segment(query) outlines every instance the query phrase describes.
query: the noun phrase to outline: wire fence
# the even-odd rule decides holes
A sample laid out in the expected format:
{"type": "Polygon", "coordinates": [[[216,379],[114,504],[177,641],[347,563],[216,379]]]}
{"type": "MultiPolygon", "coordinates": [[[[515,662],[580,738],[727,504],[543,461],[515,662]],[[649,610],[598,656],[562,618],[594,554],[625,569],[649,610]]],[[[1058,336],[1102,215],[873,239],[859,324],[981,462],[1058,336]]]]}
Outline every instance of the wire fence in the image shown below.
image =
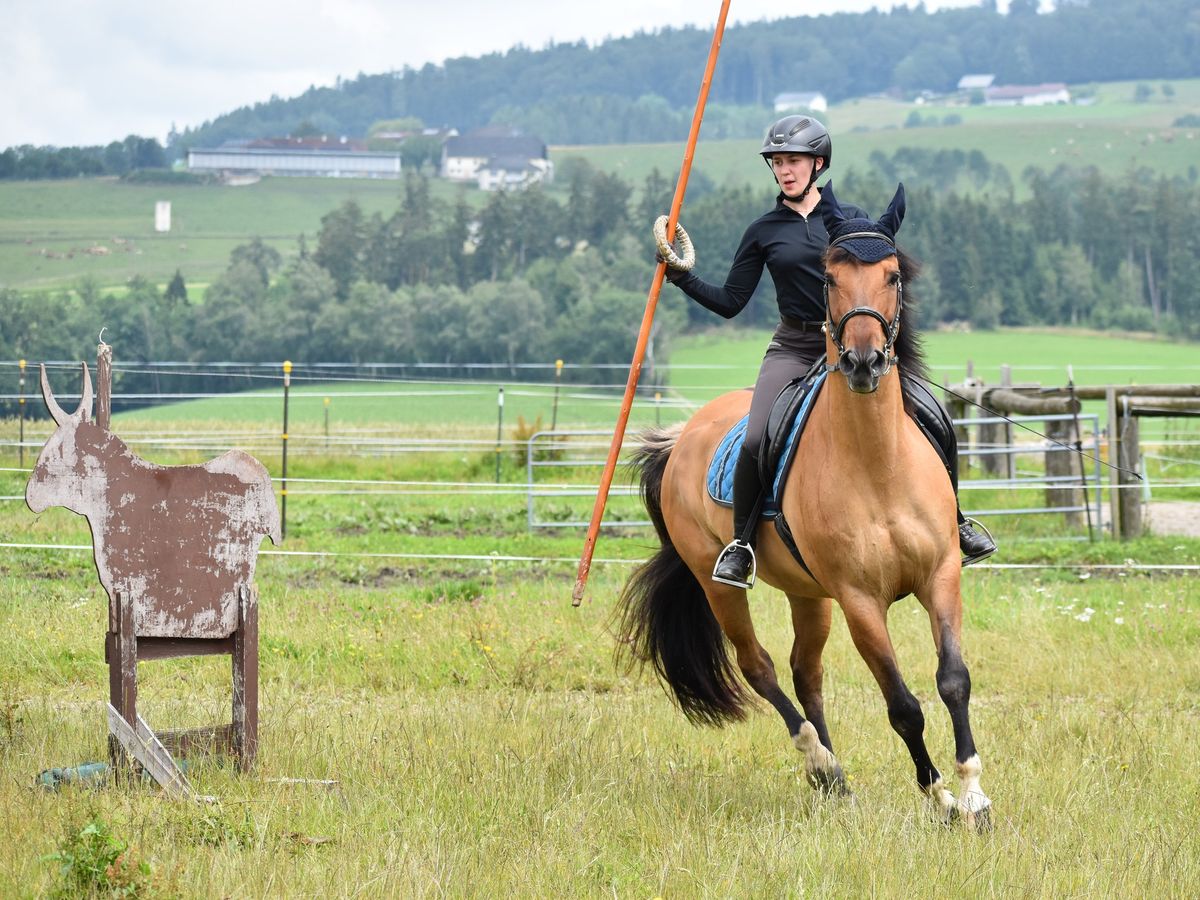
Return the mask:
{"type": "MultiPolygon", "coordinates": [[[[544,519],[537,504],[594,500],[596,473],[622,396],[620,384],[594,379],[596,373],[624,375],[627,365],[603,365],[456,363],[324,363],[291,365],[288,394],[281,363],[164,361],[114,366],[113,410],[130,413],[117,429],[124,440],[144,455],[178,462],[180,457],[214,455],[235,446],[262,458],[269,465],[290,453],[294,464],[280,485],[290,497],[429,496],[519,498],[525,502],[529,529],[585,524],[563,509],[544,519]],[[304,477],[304,457],[346,458],[447,456],[470,462],[494,456],[495,477],[468,480],[329,478],[304,477]],[[186,378],[189,390],[120,392],[122,375],[186,378]],[[558,449],[534,446],[548,437],[564,442],[558,449]],[[558,466],[552,455],[569,447],[570,459],[558,466]],[[198,399],[210,406],[171,406],[198,399]]],[[[1142,469],[1153,468],[1153,478],[1140,486],[1111,484],[1099,474],[1107,425],[1093,414],[1080,417],[1088,432],[1077,437],[1090,450],[1092,473],[1052,475],[1043,459],[1062,449],[1039,437],[1024,436],[1006,444],[983,441],[978,434],[959,451],[966,463],[982,469],[981,459],[993,453],[1008,458],[1006,477],[963,478],[963,506],[979,515],[1016,516],[1037,512],[1086,513],[1102,523],[1104,494],[1122,490],[1191,492],[1200,487],[1200,432],[1194,419],[1146,419],[1141,432],[1142,469]],[[980,506],[971,501],[976,492],[1071,490],[1078,485],[1087,497],[1035,506],[980,506]]],[[[635,400],[634,425],[683,421],[711,397],[741,387],[731,373],[754,374],[746,365],[707,363],[660,367],[635,400]]],[[[49,419],[29,417],[30,407],[42,408],[19,362],[0,362],[0,385],[7,369],[21,376],[17,391],[0,398],[20,401],[18,423],[0,423],[0,448],[17,457],[18,465],[0,471],[25,473],[52,427],[49,419]]],[[[80,366],[75,360],[47,362],[61,404],[77,403],[80,366]]],[[[1074,366],[1077,377],[1106,373],[1151,375],[1165,366],[1074,366]]],[[[1022,372],[1062,372],[1062,366],[1022,366],[1022,372]]],[[[626,516],[613,524],[644,525],[644,516],[626,516]]],[[[637,496],[632,488],[617,486],[614,496],[637,496]]],[[[23,498],[8,493],[0,502],[14,502],[23,498]]],[[[961,421],[974,427],[983,419],[961,421]]]]}

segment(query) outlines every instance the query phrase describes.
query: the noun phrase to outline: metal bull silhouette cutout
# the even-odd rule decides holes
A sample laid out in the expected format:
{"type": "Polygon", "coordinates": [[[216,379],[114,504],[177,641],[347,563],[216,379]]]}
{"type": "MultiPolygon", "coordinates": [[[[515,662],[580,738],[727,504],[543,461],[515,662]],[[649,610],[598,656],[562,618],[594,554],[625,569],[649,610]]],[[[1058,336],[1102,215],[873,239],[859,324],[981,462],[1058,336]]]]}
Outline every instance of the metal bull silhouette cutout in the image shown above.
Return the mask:
{"type": "Polygon", "coordinates": [[[42,365],[40,375],[44,400],[57,426],[41,452],[26,488],[26,503],[35,514],[59,505],[87,518],[92,535],[95,564],[110,601],[109,633],[106,647],[113,707],[132,725],[136,720],[136,662],[145,659],[228,653],[233,656],[233,721],[230,726],[163,736],[164,743],[185,751],[192,741],[214,739],[236,752],[244,769],[252,763],[257,743],[257,596],[253,582],[258,549],[264,535],[281,543],[279,514],[268,472],[258,460],[236,449],[200,465],[160,466],[141,459],[117,436],[92,420],[93,387],[86,363],[82,365],[82,399],[76,412],[68,415],[55,400],[42,365]]]}

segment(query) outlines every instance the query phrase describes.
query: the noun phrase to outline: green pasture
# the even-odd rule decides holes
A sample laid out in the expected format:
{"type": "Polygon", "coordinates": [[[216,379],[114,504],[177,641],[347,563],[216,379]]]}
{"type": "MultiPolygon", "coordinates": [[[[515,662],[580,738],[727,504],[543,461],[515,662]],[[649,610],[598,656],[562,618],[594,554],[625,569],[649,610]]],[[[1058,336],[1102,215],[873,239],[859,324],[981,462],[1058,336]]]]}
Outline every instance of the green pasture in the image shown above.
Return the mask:
{"type": "MultiPolygon", "coordinates": [[[[231,249],[257,235],[289,255],[302,232],[311,240],[319,228],[320,218],[348,199],[356,200],[367,213],[390,214],[399,204],[398,182],[346,179],[266,178],[248,186],[126,184],[112,179],[0,183],[0,285],[25,289],[69,288],[90,277],[103,288],[119,287],[136,274],[164,285],[179,268],[191,286],[205,284],[224,270],[231,249]],[[153,231],[154,204],[161,199],[172,202],[172,233],[160,236],[153,231]]],[[[1153,173],[1188,176],[1195,172],[1200,130],[1169,127],[1178,116],[1200,112],[1200,80],[1171,81],[1176,95],[1166,99],[1155,81],[1153,100],[1133,103],[1134,82],[1096,85],[1096,102],[1087,106],[991,108],[933,102],[922,105],[876,98],[853,100],[830,108],[829,122],[837,137],[834,173],[866,168],[872,150],[890,154],[904,146],[982,151],[992,162],[1004,164],[1022,192],[1021,174],[1031,165],[1050,171],[1059,165],[1096,166],[1107,175],[1119,176],[1143,168],[1153,173]],[[901,127],[914,109],[925,117],[961,116],[961,125],[917,128],[901,127]]],[[[673,144],[552,147],[555,162],[577,155],[640,186],[653,167],[668,175],[678,170],[683,146],[673,144]]],[[[767,184],[754,140],[702,141],[695,156],[695,168],[717,183],[767,184]]],[[[451,201],[463,190],[469,204],[483,203],[483,193],[432,179],[435,195],[451,201]]],[[[566,184],[554,187],[565,200],[566,184]]]]}
{"type": "MultiPolygon", "coordinates": [[[[965,650],[973,681],[972,717],[996,828],[977,836],[931,822],[876,687],[838,619],[826,653],[825,708],[854,799],[826,800],[812,793],[777,716],[766,707],[721,732],[687,726],[650,675],[616,665],[610,620],[629,565],[608,560],[643,558],[655,544],[650,531],[603,532],[584,606],[569,605],[580,535],[523,534],[519,498],[297,496],[284,550],[332,555],[261,556],[261,748],[255,771],[242,776],[218,758],[190,759],[189,779],[213,803],[171,803],[143,783],[37,790],[40,770],[105,759],[105,607],[88,552],[4,549],[0,559],[0,769],[0,895],[263,896],[271,895],[668,897],[783,896],[1194,896],[1200,888],[1194,829],[1200,777],[1186,765],[1200,720],[1200,597],[1194,575],[1070,570],[967,570],[963,577],[965,650]],[[547,557],[536,563],[435,559],[432,555],[547,557]]],[[[228,719],[228,663],[208,658],[142,664],[140,711],[153,728],[191,727],[228,719]]],[[[891,630],[905,676],[925,708],[927,738],[936,762],[952,780],[952,734],[934,686],[935,657],[925,616],[910,598],[891,608],[891,630]]],[[[1200,540],[1147,537],[1129,544],[1006,545],[1006,561],[1200,563],[1200,540]]],[[[34,517],[21,503],[0,504],[0,543],[88,544],[84,520],[58,509],[34,517]]],[[[465,480],[479,474],[446,459],[438,471],[385,461],[327,460],[315,472],[344,478],[426,475],[465,480]]],[[[765,587],[751,597],[760,637],[784,674],[791,639],[786,602],[765,587]]],[[[20,493],[20,473],[2,472],[0,494],[20,493]]]]}
{"type": "MultiPolygon", "coordinates": [[[[925,353],[933,381],[946,385],[962,382],[971,363],[975,377],[993,385],[1000,383],[1002,365],[1011,366],[1013,383],[1039,383],[1045,386],[1066,386],[1069,365],[1078,385],[1200,383],[1200,348],[1191,343],[1169,341],[1148,336],[1122,336],[1118,334],[1042,328],[1005,328],[992,331],[927,331],[923,336],[925,353]]],[[[681,340],[672,354],[671,387],[690,394],[752,383],[770,337],[764,331],[740,331],[728,327],[715,329],[681,340]],[[723,370],[704,368],[717,365],[730,367],[723,370]]]]}
{"type": "MultiPolygon", "coordinates": [[[[1098,85],[1094,104],[1035,107],[984,107],[937,101],[922,104],[879,98],[864,98],[833,105],[826,116],[836,142],[832,179],[850,170],[867,171],[872,151],[890,155],[902,147],[982,152],[991,162],[1005,165],[1019,195],[1024,194],[1023,171],[1032,166],[1049,172],[1060,166],[1095,167],[1107,176],[1123,176],[1144,168],[1154,174],[1195,177],[1200,151],[1200,128],[1171,128],[1171,122],[1184,115],[1200,113],[1200,80],[1172,81],[1176,94],[1167,100],[1154,82],[1155,99],[1142,104],[1132,101],[1136,82],[1120,82],[1098,85]],[[962,117],[961,125],[907,128],[903,124],[914,110],[925,118],[962,117]]],[[[683,148],[670,143],[553,148],[555,161],[576,155],[639,185],[655,167],[667,175],[678,170],[683,148]]],[[[694,167],[718,184],[770,184],[759,157],[760,140],[701,141],[694,156],[694,167]]]]}
{"type": "MultiPolygon", "coordinates": [[[[555,421],[559,429],[612,428],[624,388],[624,371],[580,368],[567,359],[559,389],[556,415],[553,359],[543,371],[529,370],[527,380],[517,381],[498,371],[494,380],[431,369],[395,374],[390,381],[372,380],[366,376],[320,382],[315,375],[294,375],[289,397],[289,428],[316,437],[324,434],[327,413],[331,432],[401,425],[411,434],[453,434],[478,437],[494,436],[499,418],[499,388],[504,388],[503,437],[522,420],[531,427],[540,419],[543,428],[555,421]]],[[[1200,382],[1200,356],[1195,345],[1150,337],[1049,329],[1001,329],[994,331],[938,331],[925,334],[926,357],[935,383],[961,383],[971,362],[975,377],[997,385],[1002,364],[1011,366],[1013,382],[1065,386],[1070,365],[1077,385],[1200,382]]],[[[675,339],[668,366],[643,370],[642,388],[634,402],[632,424],[678,421],[718,394],[752,384],[769,338],[768,332],[725,326],[675,339]]],[[[282,373],[277,381],[267,376],[248,379],[243,392],[123,412],[117,387],[117,422],[134,431],[170,423],[174,428],[257,425],[267,428],[282,426],[282,373]]],[[[53,374],[52,386],[65,395],[78,390],[76,373],[63,371],[53,374]]],[[[184,390],[205,393],[207,375],[190,378],[184,390]]],[[[683,302],[669,287],[663,302],[683,302]]]]}
{"type": "MultiPolygon", "coordinates": [[[[267,178],[245,186],[131,184],[108,178],[0,183],[0,286],[36,289],[74,286],[82,278],[92,278],[103,287],[123,285],[131,276],[142,275],[164,285],[178,268],[190,284],[209,281],[226,268],[231,249],[257,236],[287,255],[294,255],[299,235],[314,239],[323,216],[350,199],[358,203],[367,215],[379,213],[387,217],[399,207],[402,182],[362,179],[284,178],[267,178]],[[164,200],[172,203],[172,231],[166,235],[154,232],[155,203],[164,200]]],[[[459,195],[460,187],[434,179],[432,183],[435,195],[451,201],[459,195]]],[[[473,200],[481,192],[471,189],[465,195],[473,200]]]]}
{"type": "MultiPolygon", "coordinates": [[[[1152,535],[1127,543],[1083,541],[1051,517],[1007,517],[998,524],[1002,563],[1044,564],[1038,569],[972,568],[963,573],[965,650],[973,681],[972,717],[996,828],[979,836],[932,822],[877,689],[837,617],[826,656],[826,713],[855,797],[829,801],[813,794],[777,716],[764,706],[725,731],[693,729],[674,709],[652,676],[617,665],[611,620],[631,563],[653,553],[657,540],[648,528],[602,530],[584,606],[569,605],[582,538],[580,529],[527,531],[513,420],[551,414],[551,388],[507,383],[501,485],[494,487],[495,385],[421,385],[479,395],[331,399],[333,435],[481,441],[450,452],[343,454],[323,447],[324,395],[368,385],[342,382],[294,387],[287,538],[261,555],[261,747],[256,769],[243,776],[218,757],[189,759],[189,779],[213,803],[171,803],[149,785],[125,782],[48,791],[33,786],[39,771],[105,759],[105,604],[87,550],[18,548],[12,545],[88,546],[87,522],[60,508],[35,516],[16,498],[0,504],[0,746],[0,895],[266,896],[270,895],[670,897],[779,896],[1194,896],[1200,888],[1193,820],[1200,778],[1186,766],[1200,719],[1200,593],[1194,573],[1139,571],[1136,564],[1200,565],[1200,539],[1152,535]]],[[[149,445],[145,454],[168,463],[208,457],[188,443],[244,435],[278,479],[280,389],[271,396],[208,399],[117,415],[115,429],[132,441],[165,435],[178,443],[149,445]]],[[[140,669],[140,711],[153,728],[194,727],[228,719],[229,664],[209,658],[145,663],[140,669]]],[[[953,781],[952,732],[934,685],[935,660],[926,617],[911,598],[891,607],[890,626],[905,677],[922,702],[934,760],[953,781]]],[[[674,361],[737,366],[715,372],[676,368],[667,393],[691,398],[718,388],[704,379],[748,380],[767,336],[713,333],[684,340],[674,361]]],[[[1039,360],[1036,337],[1114,355],[1087,335],[946,335],[945,365],[1039,360]]],[[[785,677],[791,637],[786,602],[776,591],[761,587],[750,601],[761,638],[785,677]]],[[[560,397],[560,422],[611,427],[616,408],[574,399],[569,370],[560,397]]],[[[0,498],[23,494],[11,420],[0,423],[0,498]]],[[[559,520],[588,512],[588,498],[539,500],[539,517],[559,520]]],[[[635,497],[611,500],[608,523],[643,517],[635,497]]],[[[1130,341],[1177,368],[1170,373],[1186,381],[1186,360],[1170,363],[1168,343],[1130,341]]],[[[549,470],[547,480],[595,484],[593,470],[549,470]]],[[[1033,492],[1005,492],[1009,502],[1035,504],[1033,492]]],[[[46,425],[30,422],[27,437],[36,443],[46,425]]]]}

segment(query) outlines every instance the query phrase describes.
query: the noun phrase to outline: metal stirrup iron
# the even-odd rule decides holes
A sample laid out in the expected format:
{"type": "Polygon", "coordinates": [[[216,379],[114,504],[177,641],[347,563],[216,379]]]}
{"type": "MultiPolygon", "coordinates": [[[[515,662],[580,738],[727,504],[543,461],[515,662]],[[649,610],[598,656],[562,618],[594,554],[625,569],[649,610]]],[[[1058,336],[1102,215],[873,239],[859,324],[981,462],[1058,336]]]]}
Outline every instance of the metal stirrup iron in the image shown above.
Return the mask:
{"type": "Polygon", "coordinates": [[[752,589],[756,581],[757,567],[757,560],[753,545],[736,538],[724,547],[714,564],[714,568],[711,577],[713,581],[735,587],[747,589],[752,589]],[[738,582],[716,576],[716,571],[729,554],[742,548],[750,554],[750,567],[747,578],[744,582],[738,582]]]}

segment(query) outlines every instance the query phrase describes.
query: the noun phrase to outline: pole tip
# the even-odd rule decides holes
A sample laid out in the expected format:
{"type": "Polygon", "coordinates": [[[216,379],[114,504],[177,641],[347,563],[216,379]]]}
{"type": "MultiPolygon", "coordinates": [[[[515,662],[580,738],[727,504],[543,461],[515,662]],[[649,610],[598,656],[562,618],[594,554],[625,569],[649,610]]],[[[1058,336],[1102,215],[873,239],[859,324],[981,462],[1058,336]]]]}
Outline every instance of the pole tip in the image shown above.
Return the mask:
{"type": "Polygon", "coordinates": [[[285,360],[282,365],[283,372],[286,374],[290,374],[292,370],[293,366],[292,362],[289,360],[285,360]]]}
{"type": "Polygon", "coordinates": [[[20,359],[18,364],[20,369],[25,369],[27,365],[27,361],[24,359],[20,359]]]}

